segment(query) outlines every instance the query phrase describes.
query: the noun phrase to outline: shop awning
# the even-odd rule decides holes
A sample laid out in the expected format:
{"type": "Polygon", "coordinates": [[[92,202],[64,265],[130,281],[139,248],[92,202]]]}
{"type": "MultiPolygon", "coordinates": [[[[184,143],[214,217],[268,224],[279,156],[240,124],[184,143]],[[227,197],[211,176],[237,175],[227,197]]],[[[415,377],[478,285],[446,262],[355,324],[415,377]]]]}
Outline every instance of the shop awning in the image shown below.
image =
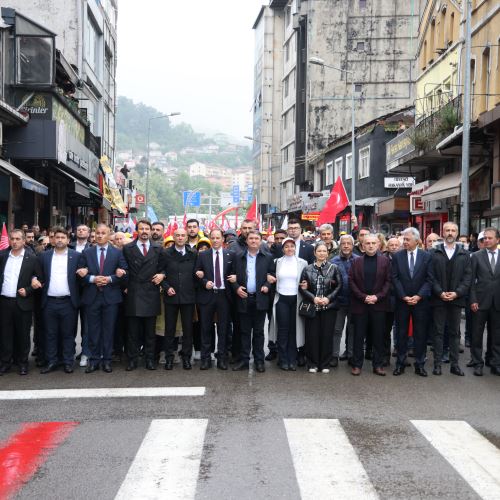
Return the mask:
{"type": "MultiPolygon", "coordinates": [[[[461,170],[444,176],[427,189],[422,195],[422,201],[425,202],[436,201],[460,195],[461,177],[461,170]]],[[[484,164],[482,164],[470,168],[469,177],[475,174],[484,164]]]]}
{"type": "Polygon", "coordinates": [[[47,196],[48,194],[48,187],[37,181],[20,170],[7,161],[0,159],[0,168],[12,174],[17,176],[21,180],[22,188],[47,196]]]}
{"type": "Polygon", "coordinates": [[[76,178],[66,171],[59,168],[55,168],[58,172],[67,178],[72,182],[73,182],[74,192],[79,195],[85,198],[90,198],[89,188],[83,182],[76,178]]]}
{"type": "Polygon", "coordinates": [[[355,203],[356,206],[375,206],[375,204],[385,198],[379,197],[369,197],[367,198],[361,199],[357,199],[355,203]]]}

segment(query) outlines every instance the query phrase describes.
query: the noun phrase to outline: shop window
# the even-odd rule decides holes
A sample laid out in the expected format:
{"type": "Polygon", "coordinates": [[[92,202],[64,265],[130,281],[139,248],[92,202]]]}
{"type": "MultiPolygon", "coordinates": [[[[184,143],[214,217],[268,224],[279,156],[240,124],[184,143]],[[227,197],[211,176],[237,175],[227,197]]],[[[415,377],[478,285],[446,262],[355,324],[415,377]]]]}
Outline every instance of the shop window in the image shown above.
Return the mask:
{"type": "Polygon", "coordinates": [[[54,53],[53,38],[33,36],[17,36],[17,43],[18,58],[17,65],[18,69],[17,78],[17,83],[26,84],[34,84],[49,85],[53,83],[54,53]]]}

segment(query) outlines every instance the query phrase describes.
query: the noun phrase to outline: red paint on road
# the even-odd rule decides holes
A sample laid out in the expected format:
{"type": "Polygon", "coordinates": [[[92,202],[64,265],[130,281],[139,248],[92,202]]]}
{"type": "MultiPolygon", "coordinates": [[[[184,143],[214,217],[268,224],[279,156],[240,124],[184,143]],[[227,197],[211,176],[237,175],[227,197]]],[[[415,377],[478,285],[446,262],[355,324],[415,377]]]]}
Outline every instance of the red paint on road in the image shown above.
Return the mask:
{"type": "Polygon", "coordinates": [[[0,443],[0,500],[5,500],[12,497],[21,489],[24,484],[30,480],[37,470],[46,460],[50,452],[65,440],[66,438],[78,424],[77,422],[43,422],[41,423],[26,423],[21,426],[20,430],[3,443],[0,443]]]}

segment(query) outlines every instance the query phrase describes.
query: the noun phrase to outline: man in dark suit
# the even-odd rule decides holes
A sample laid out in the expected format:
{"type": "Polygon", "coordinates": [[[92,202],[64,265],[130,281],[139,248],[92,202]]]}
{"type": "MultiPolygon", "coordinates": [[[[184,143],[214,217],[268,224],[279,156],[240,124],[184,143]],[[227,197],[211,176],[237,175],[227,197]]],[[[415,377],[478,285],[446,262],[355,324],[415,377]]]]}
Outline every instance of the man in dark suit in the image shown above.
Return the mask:
{"type": "Polygon", "coordinates": [[[230,314],[230,306],[232,302],[231,289],[227,278],[230,274],[232,263],[232,257],[230,252],[222,248],[223,240],[222,230],[214,229],[210,233],[212,249],[198,254],[195,271],[200,283],[197,294],[197,301],[199,305],[201,318],[201,364],[200,369],[205,370],[211,367],[212,328],[214,321],[214,315],[217,314],[217,368],[224,370],[228,369],[227,342],[230,314]]]}
{"type": "Polygon", "coordinates": [[[146,361],[146,370],[156,370],[155,353],[155,326],[156,318],[161,312],[161,301],[159,287],[165,277],[165,252],[162,247],[150,242],[150,237],[152,228],[149,220],[144,219],[137,222],[138,238],[123,247],[123,254],[128,266],[128,286],[125,301],[125,311],[128,318],[128,327],[127,350],[128,360],[127,371],[131,371],[137,368],[140,348],[143,342],[146,361]]]}
{"type": "Polygon", "coordinates": [[[427,374],[425,369],[427,326],[428,309],[427,304],[431,293],[432,281],[432,258],[430,254],[418,248],[420,233],[414,228],[408,228],[403,231],[403,250],[399,251],[392,255],[392,280],[396,297],[395,305],[397,344],[397,356],[396,367],[392,374],[398,376],[404,373],[408,348],[408,331],[411,317],[412,318],[415,358],[415,373],[426,378],[427,374]]]}
{"type": "Polygon", "coordinates": [[[182,328],[182,356],[183,368],[187,370],[192,369],[191,360],[193,341],[193,318],[196,299],[196,283],[194,274],[197,254],[187,243],[187,231],[183,228],[179,228],[174,231],[174,245],[166,250],[165,280],[161,285],[166,292],[164,296],[165,312],[165,344],[166,360],[165,369],[170,371],[173,367],[174,351],[174,342],[177,319],[180,313],[182,328]]]}
{"type": "Polygon", "coordinates": [[[384,340],[386,313],[390,311],[391,265],[389,260],[377,252],[379,244],[376,234],[365,235],[363,242],[363,248],[364,252],[361,257],[353,261],[349,273],[349,280],[351,304],[351,311],[354,321],[354,334],[352,368],[351,373],[356,376],[360,375],[364,358],[363,350],[365,339],[371,329],[373,344],[373,356],[372,361],[373,371],[376,375],[385,376],[385,371],[383,367],[384,359],[384,340]]]}
{"type": "Polygon", "coordinates": [[[83,251],[80,258],[79,267],[87,269],[88,272],[84,279],[84,287],[82,293],[82,302],[85,306],[86,317],[88,325],[90,360],[85,372],[90,373],[98,370],[102,360],[102,368],[107,374],[112,372],[111,362],[112,360],[114,335],[119,305],[122,301],[121,285],[125,280],[127,265],[121,251],[109,244],[110,228],[104,224],[99,224],[96,229],[96,245],[83,251]]]}
{"type": "Polygon", "coordinates": [[[266,313],[269,308],[269,297],[272,285],[267,279],[267,275],[275,276],[275,268],[273,259],[271,255],[263,252],[261,248],[262,238],[258,231],[251,230],[246,237],[247,251],[234,256],[232,262],[230,281],[236,294],[236,306],[239,313],[241,334],[241,360],[233,366],[233,370],[236,371],[248,369],[249,365],[250,351],[253,350],[256,372],[265,372],[264,357],[264,326],[266,313]]]}
{"type": "Polygon", "coordinates": [[[484,363],[483,356],[483,331],[488,323],[491,340],[491,374],[500,375],[500,270],[498,245],[500,241],[498,230],[492,227],[484,229],[483,248],[471,255],[472,277],[472,283],[470,293],[470,305],[473,315],[473,323],[471,353],[475,376],[482,376],[484,363]]]}
{"type": "Polygon", "coordinates": [[[36,255],[25,248],[25,233],[21,230],[15,229],[9,232],[9,241],[10,249],[5,250],[0,253],[0,315],[1,319],[0,334],[0,376],[10,370],[12,362],[18,365],[19,375],[26,375],[28,371],[28,358],[30,350],[30,332],[34,302],[33,296],[32,277],[41,277],[41,270],[36,255]]]}
{"type": "Polygon", "coordinates": [[[44,344],[46,365],[40,372],[45,374],[57,369],[59,364],[58,349],[62,343],[62,353],[65,373],[72,373],[75,353],[75,343],[78,308],[80,304],[80,285],[78,277],[85,274],[84,270],[78,271],[79,254],[74,250],[68,248],[69,238],[65,229],[57,226],[54,230],[54,248],[41,254],[39,258],[44,278],[42,291],[41,304],[44,321],[44,344]]]}
{"type": "Polygon", "coordinates": [[[314,262],[314,247],[310,244],[301,239],[301,235],[302,229],[299,221],[295,219],[290,219],[288,223],[287,231],[290,238],[294,239],[296,251],[295,252],[297,257],[307,261],[308,265],[314,262]]]}

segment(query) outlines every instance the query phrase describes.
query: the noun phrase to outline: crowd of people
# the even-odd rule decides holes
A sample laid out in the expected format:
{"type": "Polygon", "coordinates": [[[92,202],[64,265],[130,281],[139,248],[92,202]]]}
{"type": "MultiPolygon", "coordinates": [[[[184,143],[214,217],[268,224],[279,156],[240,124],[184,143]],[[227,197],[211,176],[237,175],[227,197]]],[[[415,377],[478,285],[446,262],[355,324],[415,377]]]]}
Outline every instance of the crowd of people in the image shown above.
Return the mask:
{"type": "Polygon", "coordinates": [[[150,371],[162,366],[169,371],[177,364],[190,371],[194,360],[201,370],[248,370],[252,356],[255,371],[261,373],[275,360],[282,371],[295,371],[302,366],[310,373],[328,373],[345,360],[353,376],[360,376],[366,359],[371,361],[373,373],[384,377],[394,357],[393,376],[401,376],[414,358],[414,373],[426,378],[426,361],[432,356],[432,374],[441,376],[443,364],[449,363],[452,375],[464,376],[458,359],[465,348],[471,349],[468,365],[476,376],[481,376],[486,365],[494,375],[500,375],[500,296],[499,231],[493,227],[486,228],[478,235],[459,235],[456,223],[444,223],[442,236],[431,232],[423,242],[417,229],[410,227],[389,238],[362,226],[352,234],[341,233],[336,241],[332,225],[322,225],[316,234],[302,232],[299,220],[289,220],[288,227],[263,236],[252,220],[243,220],[239,231],[214,229],[205,235],[194,218],[165,238],[164,223],[138,220],[134,238],[100,223],[93,229],[79,224],[74,235],[69,228],[54,227],[43,233],[37,225],[9,231],[9,248],[0,253],[0,376],[16,367],[20,375],[28,374],[30,352],[43,375],[60,369],[72,374],[76,359],[85,372],[112,372],[118,361],[125,361],[127,371],[136,370],[140,364],[150,371]],[[268,327],[267,354],[265,348],[266,318],[268,327]],[[487,333],[486,350],[482,339],[485,329],[487,333]],[[466,338],[461,344],[461,324],[466,338]],[[76,338],[82,342],[77,350],[76,338]]]}

